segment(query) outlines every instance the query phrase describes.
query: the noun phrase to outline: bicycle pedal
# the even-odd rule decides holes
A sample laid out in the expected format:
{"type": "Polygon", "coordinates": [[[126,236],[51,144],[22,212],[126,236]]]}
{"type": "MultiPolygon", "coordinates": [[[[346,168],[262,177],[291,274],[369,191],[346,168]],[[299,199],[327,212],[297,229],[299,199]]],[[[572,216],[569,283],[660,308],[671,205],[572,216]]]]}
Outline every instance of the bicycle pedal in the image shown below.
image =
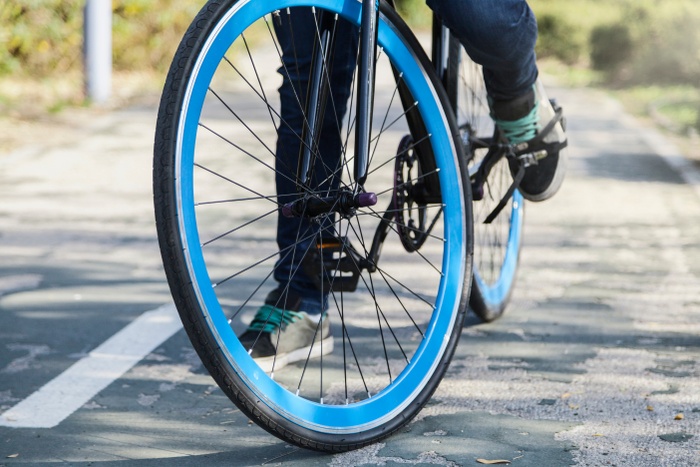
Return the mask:
{"type": "Polygon", "coordinates": [[[367,268],[368,261],[355,250],[345,236],[337,238],[322,239],[306,253],[302,262],[302,266],[307,275],[314,283],[317,288],[325,293],[334,292],[352,292],[356,290],[360,275],[363,269],[367,268]]]}
{"type": "Polygon", "coordinates": [[[522,154],[516,155],[517,159],[525,168],[536,165],[538,164],[540,160],[544,159],[548,154],[547,150],[543,150],[522,154]]]}

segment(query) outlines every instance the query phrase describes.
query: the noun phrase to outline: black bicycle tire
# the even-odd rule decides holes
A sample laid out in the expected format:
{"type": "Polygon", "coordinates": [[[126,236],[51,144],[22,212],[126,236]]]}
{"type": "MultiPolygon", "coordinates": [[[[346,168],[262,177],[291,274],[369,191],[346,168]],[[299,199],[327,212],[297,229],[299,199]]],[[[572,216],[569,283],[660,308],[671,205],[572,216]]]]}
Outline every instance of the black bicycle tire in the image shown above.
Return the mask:
{"type": "MultiPolygon", "coordinates": [[[[228,368],[221,350],[212,345],[214,341],[209,330],[203,323],[200,314],[182,311],[196,309],[199,305],[191,290],[186,286],[190,279],[185,260],[180,253],[183,247],[178,234],[178,213],[172,191],[175,176],[172,156],[177,135],[178,103],[182,102],[184,90],[183,82],[211,28],[227,13],[236,0],[212,1],[207,3],[193,22],[176,54],[167,78],[159,110],[154,148],[155,155],[153,176],[156,223],[160,248],[168,282],[186,331],[205,367],[227,395],[244,413],[273,435],[302,447],[325,452],[340,452],[354,449],[373,443],[390,435],[410,421],[428,401],[445,373],[456,347],[460,333],[459,326],[455,327],[444,355],[429,384],[401,414],[389,422],[366,432],[341,436],[322,434],[296,426],[290,430],[288,420],[260,405],[259,400],[228,368]]],[[[382,16],[396,28],[415,52],[442,105],[446,106],[447,100],[426,56],[408,27],[390,7],[382,2],[380,7],[382,16]]],[[[471,220],[471,200],[466,168],[460,166],[463,183],[467,219],[471,220]]],[[[467,273],[462,291],[459,321],[463,319],[468,301],[470,277],[467,273]]],[[[446,111],[452,139],[457,138],[457,127],[446,111]]],[[[467,261],[471,261],[471,230],[467,236],[467,261]]]]}

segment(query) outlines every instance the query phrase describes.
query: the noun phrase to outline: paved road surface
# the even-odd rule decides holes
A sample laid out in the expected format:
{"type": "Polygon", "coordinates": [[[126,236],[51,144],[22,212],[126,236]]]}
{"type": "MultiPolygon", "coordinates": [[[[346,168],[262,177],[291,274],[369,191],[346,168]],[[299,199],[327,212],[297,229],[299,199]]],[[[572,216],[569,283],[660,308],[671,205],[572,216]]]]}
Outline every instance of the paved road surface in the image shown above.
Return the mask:
{"type": "Polygon", "coordinates": [[[528,206],[525,242],[517,288],[506,317],[489,325],[470,320],[448,376],[428,406],[403,432],[379,444],[355,452],[333,456],[298,450],[266,434],[233,407],[204,371],[174,317],[157,250],[150,203],[150,157],[155,113],[153,104],[79,119],[83,126],[66,126],[59,138],[37,133],[25,146],[0,158],[0,466],[28,464],[171,466],[218,465],[477,465],[476,458],[509,460],[520,466],[608,465],[627,466],[700,466],[700,182],[697,174],[662,137],[624,115],[617,103],[594,91],[554,89],[569,116],[571,146],[569,175],[560,194],[548,203],[528,206]]]}

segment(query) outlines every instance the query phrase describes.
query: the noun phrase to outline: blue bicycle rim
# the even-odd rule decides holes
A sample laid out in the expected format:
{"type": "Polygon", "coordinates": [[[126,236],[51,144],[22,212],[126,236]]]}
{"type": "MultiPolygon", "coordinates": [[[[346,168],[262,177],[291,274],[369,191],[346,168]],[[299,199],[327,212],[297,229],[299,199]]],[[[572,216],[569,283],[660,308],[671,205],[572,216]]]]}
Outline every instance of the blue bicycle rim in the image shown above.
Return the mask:
{"type": "Polygon", "coordinates": [[[497,279],[491,283],[486,283],[479,274],[478,267],[474,271],[474,278],[482,298],[486,306],[490,308],[498,308],[508,299],[515,280],[516,273],[523,226],[523,213],[524,201],[520,192],[516,190],[512,196],[511,203],[512,208],[508,233],[508,239],[504,257],[497,279]]]}
{"type": "Polygon", "coordinates": [[[392,420],[407,407],[427,384],[446,350],[448,339],[456,325],[467,261],[465,207],[456,153],[435,91],[423,77],[420,65],[396,32],[381,20],[378,32],[380,46],[393,62],[403,67],[404,77],[424,116],[437,116],[424,120],[433,144],[438,166],[442,168],[439,174],[444,203],[445,243],[442,268],[444,276],[440,283],[434,312],[422,342],[404,371],[380,392],[365,400],[347,405],[327,405],[299,397],[282,387],[258,367],[239,342],[230,326],[212,287],[199,239],[193,187],[193,167],[198,123],[207,89],[218,65],[233,40],[255,21],[276,10],[300,6],[315,6],[336,13],[357,25],[360,20],[360,2],[339,0],[296,1],[288,0],[269,2],[255,0],[240,0],[221,20],[200,54],[186,92],[178,133],[176,164],[177,193],[180,228],[190,275],[212,333],[232,368],[263,403],[288,420],[311,430],[334,434],[351,433],[370,429],[392,420]]]}

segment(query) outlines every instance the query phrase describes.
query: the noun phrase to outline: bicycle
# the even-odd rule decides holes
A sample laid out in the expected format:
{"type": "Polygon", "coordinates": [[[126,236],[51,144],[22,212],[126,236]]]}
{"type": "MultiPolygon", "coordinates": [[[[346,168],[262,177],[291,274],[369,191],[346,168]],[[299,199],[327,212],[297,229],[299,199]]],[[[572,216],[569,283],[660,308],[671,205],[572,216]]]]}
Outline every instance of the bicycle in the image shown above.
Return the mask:
{"type": "Polygon", "coordinates": [[[470,300],[473,267],[472,307],[487,321],[500,316],[512,288],[522,227],[522,201],[504,180],[512,178],[503,156],[510,148],[497,144],[488,125],[488,111],[473,68],[456,40],[435,19],[432,60],[389,2],[330,0],[214,0],[205,5],[182,40],[165,84],[157,121],[154,166],[154,194],[158,236],[168,281],[187,334],[208,371],[227,396],[258,425],[283,440],[309,449],[337,452],[358,448],[391,435],[411,420],[428,401],[444,375],[456,347],[470,300]],[[277,371],[275,358],[264,368],[256,363],[236,338],[273,286],[272,272],[275,259],[296,250],[278,251],[274,235],[277,213],[314,222],[319,228],[297,239],[307,246],[299,265],[316,281],[320,293],[327,294],[335,331],[331,342],[322,341],[301,361],[277,371]],[[300,103],[306,112],[298,167],[277,170],[274,145],[278,129],[289,126],[279,114],[277,87],[284,72],[274,28],[300,7],[314,15],[316,51],[309,88],[300,103]],[[359,52],[349,109],[336,130],[344,137],[338,166],[325,167],[317,155],[320,115],[335,105],[329,92],[334,33],[347,26],[360,29],[359,52]],[[299,196],[281,203],[274,192],[274,177],[293,172],[299,196]],[[477,234],[473,235],[472,184],[480,195],[477,234]],[[330,355],[322,350],[323,344],[336,346],[330,355]],[[497,222],[481,222],[492,212],[497,222]],[[473,263],[474,238],[479,260],[473,263]],[[320,171],[323,183],[311,183],[320,171]]]}

